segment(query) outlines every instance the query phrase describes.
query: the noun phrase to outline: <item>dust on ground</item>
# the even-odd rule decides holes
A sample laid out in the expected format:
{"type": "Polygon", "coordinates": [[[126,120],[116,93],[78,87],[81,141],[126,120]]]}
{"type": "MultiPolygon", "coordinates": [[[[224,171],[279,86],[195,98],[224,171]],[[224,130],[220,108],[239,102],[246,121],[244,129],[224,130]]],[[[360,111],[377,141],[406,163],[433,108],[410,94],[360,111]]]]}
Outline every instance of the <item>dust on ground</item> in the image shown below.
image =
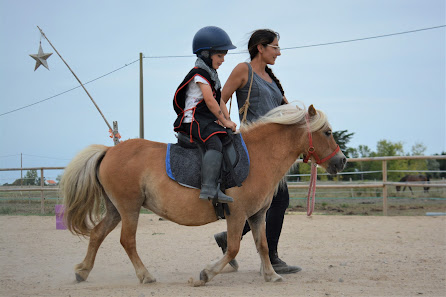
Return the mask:
{"type": "Polygon", "coordinates": [[[226,222],[222,221],[199,227],[187,227],[163,220],[152,214],[141,214],[137,236],[137,245],[140,256],[148,269],[157,279],[156,283],[143,285],[139,283],[130,260],[119,242],[120,225],[106,238],[99,250],[94,267],[86,282],[76,283],[73,269],[74,265],[83,261],[89,242],[73,235],[66,230],[56,230],[55,216],[0,216],[0,263],[0,296],[134,296],[138,297],[159,296],[446,296],[446,217],[413,216],[409,217],[394,217],[336,216],[314,215],[310,219],[300,212],[286,215],[279,247],[280,257],[289,264],[302,266],[303,270],[296,274],[284,275],[284,282],[267,284],[259,274],[260,262],[251,234],[244,237],[237,259],[240,265],[239,271],[235,272],[228,266],[205,286],[196,288],[188,285],[190,277],[197,279],[201,270],[209,263],[218,259],[222,252],[214,242],[213,234],[226,229],[226,222]]]}

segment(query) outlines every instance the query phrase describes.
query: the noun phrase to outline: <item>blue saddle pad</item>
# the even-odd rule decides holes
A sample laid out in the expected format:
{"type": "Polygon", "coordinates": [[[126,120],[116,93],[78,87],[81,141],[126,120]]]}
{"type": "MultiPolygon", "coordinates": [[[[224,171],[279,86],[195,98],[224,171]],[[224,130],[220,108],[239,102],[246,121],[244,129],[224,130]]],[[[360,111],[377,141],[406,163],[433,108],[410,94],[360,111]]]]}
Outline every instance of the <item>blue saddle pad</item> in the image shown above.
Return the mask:
{"type": "MultiPolygon", "coordinates": [[[[167,147],[166,160],[166,172],[169,177],[184,186],[194,188],[201,188],[201,169],[202,157],[198,148],[185,148],[178,144],[173,144],[169,143],[167,147]]],[[[235,164],[233,164],[237,180],[240,184],[245,180],[249,172],[249,154],[241,134],[234,134],[233,139],[234,147],[237,155],[235,164]]],[[[222,181],[225,189],[235,187],[237,184],[230,172],[223,172],[222,181]]]]}

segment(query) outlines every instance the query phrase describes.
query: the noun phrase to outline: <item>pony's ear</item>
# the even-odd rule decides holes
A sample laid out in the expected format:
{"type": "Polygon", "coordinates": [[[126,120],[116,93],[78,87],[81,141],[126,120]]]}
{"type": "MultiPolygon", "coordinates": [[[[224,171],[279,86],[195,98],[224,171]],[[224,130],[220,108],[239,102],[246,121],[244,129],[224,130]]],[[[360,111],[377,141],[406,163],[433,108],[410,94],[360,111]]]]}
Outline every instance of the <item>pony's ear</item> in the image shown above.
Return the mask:
{"type": "Polygon", "coordinates": [[[316,115],[317,114],[316,110],[313,105],[310,105],[308,109],[309,116],[311,117],[316,115]]]}

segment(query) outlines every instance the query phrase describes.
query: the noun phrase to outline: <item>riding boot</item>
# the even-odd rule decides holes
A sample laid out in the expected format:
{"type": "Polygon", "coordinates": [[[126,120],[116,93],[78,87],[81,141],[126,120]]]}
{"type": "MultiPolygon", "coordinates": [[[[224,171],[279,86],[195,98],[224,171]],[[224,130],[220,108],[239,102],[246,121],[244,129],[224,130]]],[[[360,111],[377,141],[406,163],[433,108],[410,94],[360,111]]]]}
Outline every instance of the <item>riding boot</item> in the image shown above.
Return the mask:
{"type": "Polygon", "coordinates": [[[214,150],[207,150],[204,155],[202,162],[201,175],[201,179],[202,183],[199,198],[207,200],[212,199],[217,196],[220,203],[228,203],[233,202],[233,198],[224,194],[220,189],[218,181],[220,177],[223,157],[222,153],[218,151],[214,150]]]}
{"type": "Polygon", "coordinates": [[[281,274],[287,274],[296,273],[302,270],[302,268],[298,266],[292,266],[288,265],[278,257],[278,255],[277,251],[269,251],[270,261],[276,273],[281,274]]]}

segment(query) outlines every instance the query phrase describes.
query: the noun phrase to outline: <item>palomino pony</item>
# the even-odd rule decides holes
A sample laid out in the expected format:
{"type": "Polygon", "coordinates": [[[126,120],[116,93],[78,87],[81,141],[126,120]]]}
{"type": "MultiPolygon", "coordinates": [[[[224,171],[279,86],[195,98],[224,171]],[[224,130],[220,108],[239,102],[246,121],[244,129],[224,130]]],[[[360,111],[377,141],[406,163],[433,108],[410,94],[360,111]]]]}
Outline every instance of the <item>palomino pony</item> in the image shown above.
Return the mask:
{"type": "MultiPolygon", "coordinates": [[[[137,276],[141,283],[148,283],[156,281],[143,264],[137,252],[135,236],[141,207],[145,207],[160,216],[181,225],[192,226],[204,225],[217,220],[214,209],[211,203],[198,198],[200,190],[185,187],[170,179],[166,173],[165,162],[167,144],[140,139],[131,139],[112,147],[100,145],[91,145],[78,154],[65,169],[61,183],[64,199],[66,224],[71,233],[91,237],[84,261],[74,267],[77,281],[85,281],[93,267],[96,254],[105,237],[122,221],[121,237],[120,241],[134,266],[137,276]],[[105,216],[101,214],[101,201],[105,203],[105,216]]],[[[308,112],[293,105],[289,104],[276,108],[255,123],[241,128],[241,133],[249,153],[250,161],[249,174],[241,187],[227,189],[227,194],[234,198],[234,202],[229,205],[230,213],[226,218],[227,225],[228,249],[224,256],[217,262],[209,265],[200,272],[200,280],[191,283],[196,286],[203,285],[217,275],[238,253],[245,220],[249,222],[261,261],[261,273],[266,281],[281,281],[282,277],[274,271],[269,259],[265,230],[265,217],[272,200],[276,187],[300,154],[307,153],[331,174],[335,174],[345,167],[346,159],[333,138],[331,128],[324,113],[310,106],[308,112]],[[309,137],[314,145],[309,145],[309,137]]]]}
{"type": "MultiPolygon", "coordinates": [[[[430,180],[428,176],[423,175],[419,174],[420,175],[407,175],[402,178],[401,178],[399,182],[414,182],[421,181],[424,183],[429,183],[430,180]]],[[[424,192],[427,193],[428,193],[429,187],[424,187],[424,192]]],[[[398,192],[400,191],[400,186],[396,186],[397,193],[398,192]]],[[[412,194],[413,194],[412,188],[409,185],[409,188],[412,194]]],[[[405,185],[402,190],[403,191],[405,191],[406,187],[405,185]]]]}

